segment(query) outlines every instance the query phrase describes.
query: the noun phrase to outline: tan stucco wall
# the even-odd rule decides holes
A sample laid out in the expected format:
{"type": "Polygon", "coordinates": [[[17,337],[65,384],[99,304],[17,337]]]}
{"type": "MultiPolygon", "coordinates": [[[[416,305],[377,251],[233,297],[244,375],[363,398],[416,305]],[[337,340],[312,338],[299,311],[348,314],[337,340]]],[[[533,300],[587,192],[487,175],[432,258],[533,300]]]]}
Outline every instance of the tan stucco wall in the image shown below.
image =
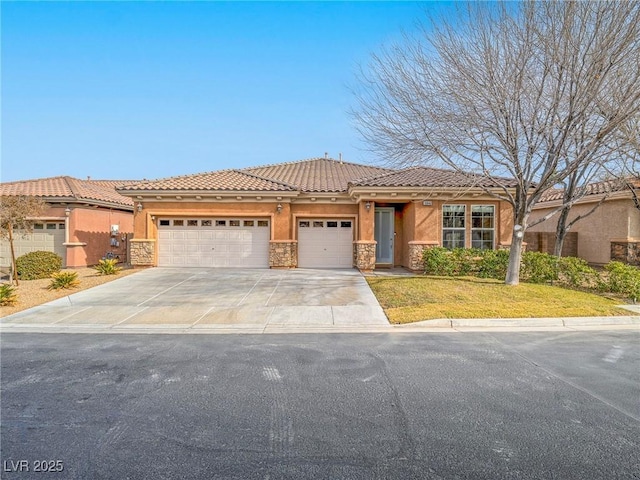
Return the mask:
{"type": "Polygon", "coordinates": [[[67,267],[78,267],[97,264],[100,259],[109,251],[119,255],[124,261],[126,253],[126,242],[122,240],[122,236],[133,232],[133,214],[128,212],[87,207],[76,207],[71,210],[69,218],[69,244],[87,244],[85,245],[67,245],[67,267]],[[119,235],[115,238],[119,243],[119,247],[111,247],[111,225],[119,225],[119,235]]]}
{"type": "MultiPolygon", "coordinates": [[[[623,239],[640,239],[640,211],[634,207],[632,200],[628,199],[606,200],[593,214],[578,222],[570,230],[578,234],[578,256],[591,263],[600,264],[608,263],[611,258],[611,241],[623,239]]],[[[555,232],[558,217],[554,216],[548,220],[530,228],[530,232],[555,232]]],[[[569,220],[588,211],[593,207],[592,203],[574,205],[570,213],[569,220]]],[[[535,209],[531,216],[531,221],[541,218],[554,209],[535,209]]]]}

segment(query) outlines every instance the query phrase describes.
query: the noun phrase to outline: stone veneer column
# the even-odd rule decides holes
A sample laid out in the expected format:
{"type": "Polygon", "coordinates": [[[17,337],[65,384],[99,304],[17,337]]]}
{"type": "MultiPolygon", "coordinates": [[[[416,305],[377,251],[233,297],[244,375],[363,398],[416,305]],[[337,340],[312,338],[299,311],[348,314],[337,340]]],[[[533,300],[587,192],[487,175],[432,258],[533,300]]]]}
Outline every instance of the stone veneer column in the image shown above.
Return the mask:
{"type": "Polygon", "coordinates": [[[298,254],[297,241],[293,240],[271,240],[269,244],[269,264],[270,268],[296,268],[297,266],[298,254]]]}
{"type": "Polygon", "coordinates": [[[623,262],[631,265],[640,266],[640,240],[615,240],[611,242],[611,260],[623,262]]]}
{"type": "Polygon", "coordinates": [[[438,242],[428,241],[408,241],[409,251],[409,263],[408,268],[412,271],[424,271],[424,266],[423,253],[425,249],[432,248],[438,246],[438,242]]]}
{"type": "Polygon", "coordinates": [[[368,272],[375,270],[376,252],[377,241],[371,241],[361,240],[359,241],[355,241],[353,250],[354,254],[354,266],[361,271],[368,272]]]}
{"type": "Polygon", "coordinates": [[[155,239],[131,239],[129,244],[130,254],[130,262],[132,266],[155,266],[155,239]]]}

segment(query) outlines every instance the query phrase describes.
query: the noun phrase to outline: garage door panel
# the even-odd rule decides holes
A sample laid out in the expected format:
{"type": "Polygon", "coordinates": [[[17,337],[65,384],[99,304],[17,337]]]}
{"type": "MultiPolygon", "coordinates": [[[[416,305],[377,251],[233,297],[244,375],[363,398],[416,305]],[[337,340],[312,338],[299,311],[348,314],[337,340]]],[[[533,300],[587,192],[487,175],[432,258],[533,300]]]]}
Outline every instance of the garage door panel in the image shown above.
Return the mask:
{"type": "Polygon", "coordinates": [[[349,219],[299,219],[298,224],[298,248],[299,252],[298,265],[304,268],[349,268],[353,266],[352,250],[353,246],[353,222],[349,219]]]}
{"type": "MultiPolygon", "coordinates": [[[[159,227],[158,265],[163,266],[200,266],[223,267],[241,267],[264,268],[268,267],[268,254],[270,231],[268,227],[258,227],[258,219],[247,219],[227,220],[207,218],[187,221],[182,221],[174,219],[161,219],[159,227]]],[[[268,220],[259,220],[263,224],[268,225],[268,220]]]]}

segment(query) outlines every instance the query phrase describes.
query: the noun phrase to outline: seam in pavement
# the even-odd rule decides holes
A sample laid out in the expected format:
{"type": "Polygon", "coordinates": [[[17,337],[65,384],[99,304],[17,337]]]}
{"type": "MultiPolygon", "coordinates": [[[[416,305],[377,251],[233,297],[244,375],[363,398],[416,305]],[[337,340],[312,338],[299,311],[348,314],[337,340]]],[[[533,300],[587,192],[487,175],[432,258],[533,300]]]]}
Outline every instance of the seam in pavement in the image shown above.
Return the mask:
{"type": "Polygon", "coordinates": [[[197,324],[208,314],[215,308],[216,308],[215,304],[214,306],[212,306],[203,314],[194,322],[188,327],[185,328],[190,329],[192,328],[197,324]]]}
{"type": "Polygon", "coordinates": [[[141,313],[147,309],[151,307],[147,306],[146,306],[141,309],[141,310],[134,313],[130,315],[124,319],[120,321],[109,326],[108,328],[112,328],[122,324],[128,320],[141,313]]]}
{"type": "Polygon", "coordinates": [[[276,285],[271,293],[265,303],[265,306],[268,306],[268,304],[271,299],[275,293],[279,286],[281,282],[282,278],[282,276],[280,276],[276,285]]]}
{"type": "Polygon", "coordinates": [[[190,277],[166,289],[162,291],[142,302],[135,306],[139,307],[143,305],[149,301],[178,286],[192,279],[196,278],[196,275],[194,275],[190,277]]]}
{"type": "Polygon", "coordinates": [[[236,306],[240,306],[244,300],[248,297],[255,288],[260,281],[261,281],[265,274],[262,274],[260,277],[254,284],[251,288],[245,295],[236,305],[236,306]]]}
{"type": "Polygon", "coordinates": [[[92,308],[91,306],[90,306],[76,312],[70,314],[52,323],[52,325],[57,324],[73,316],[92,308]]]}

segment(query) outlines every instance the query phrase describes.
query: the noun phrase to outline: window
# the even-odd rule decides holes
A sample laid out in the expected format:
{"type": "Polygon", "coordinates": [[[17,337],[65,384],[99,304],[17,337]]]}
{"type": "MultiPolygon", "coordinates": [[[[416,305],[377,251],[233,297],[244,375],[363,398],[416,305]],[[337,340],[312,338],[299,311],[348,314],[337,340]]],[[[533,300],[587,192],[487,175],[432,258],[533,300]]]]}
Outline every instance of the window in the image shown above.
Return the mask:
{"type": "Polygon", "coordinates": [[[306,228],[310,226],[310,222],[308,221],[300,221],[299,223],[299,227],[302,228],[306,228]]]}
{"type": "Polygon", "coordinates": [[[35,230],[40,230],[44,229],[44,225],[40,223],[36,223],[36,225],[35,223],[33,227],[34,229],[35,230]]]}
{"type": "Polygon", "coordinates": [[[494,249],[495,209],[494,205],[480,205],[478,206],[472,206],[471,219],[471,228],[472,248],[487,249],[494,249]]]}
{"type": "Polygon", "coordinates": [[[341,227],[344,228],[351,228],[351,221],[342,221],[341,223],[341,227]]]}
{"type": "Polygon", "coordinates": [[[173,226],[184,226],[184,220],[173,220],[173,226]]]}
{"type": "Polygon", "coordinates": [[[240,225],[240,220],[230,220],[229,223],[230,226],[233,227],[239,227],[240,225]]]}
{"type": "Polygon", "coordinates": [[[322,221],[313,221],[313,227],[317,227],[321,228],[324,227],[324,222],[322,221]]]}
{"type": "Polygon", "coordinates": [[[338,222],[336,221],[327,221],[327,227],[332,228],[337,228],[338,224],[338,222]]]}
{"type": "Polygon", "coordinates": [[[48,223],[47,225],[46,223],[46,229],[49,230],[55,230],[56,228],[56,224],[52,223],[48,223]]]}
{"type": "Polygon", "coordinates": [[[466,205],[443,205],[443,247],[450,249],[465,247],[465,221],[466,205]]]}
{"type": "Polygon", "coordinates": [[[247,227],[253,227],[254,225],[254,221],[252,220],[244,220],[243,223],[244,226],[247,227]]]}
{"type": "Polygon", "coordinates": [[[198,226],[198,220],[187,220],[187,226],[198,226]]]}
{"type": "Polygon", "coordinates": [[[212,226],[212,221],[210,220],[202,220],[201,222],[201,226],[204,227],[208,227],[212,226]]]}
{"type": "Polygon", "coordinates": [[[226,220],[216,220],[215,222],[215,226],[226,226],[226,220]]]}
{"type": "Polygon", "coordinates": [[[160,220],[159,224],[161,225],[159,226],[169,226],[170,224],[170,220],[160,220]]]}
{"type": "Polygon", "coordinates": [[[59,223],[58,225],[58,229],[60,230],[64,230],[65,228],[65,224],[63,223],[59,223]]]}
{"type": "Polygon", "coordinates": [[[258,220],[257,222],[257,226],[260,227],[268,227],[269,225],[268,221],[266,220],[258,220]]]}

